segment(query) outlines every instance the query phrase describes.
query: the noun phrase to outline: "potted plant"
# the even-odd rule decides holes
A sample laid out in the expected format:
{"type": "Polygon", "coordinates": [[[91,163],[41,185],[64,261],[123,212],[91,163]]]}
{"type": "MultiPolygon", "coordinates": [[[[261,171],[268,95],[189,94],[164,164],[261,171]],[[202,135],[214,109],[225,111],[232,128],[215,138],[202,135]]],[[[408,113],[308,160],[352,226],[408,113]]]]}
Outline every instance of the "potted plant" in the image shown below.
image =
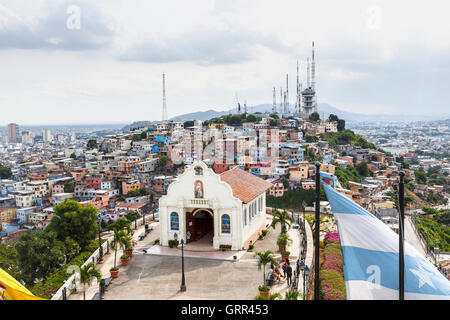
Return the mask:
{"type": "Polygon", "coordinates": [[[276,210],[273,214],[273,219],[271,225],[272,228],[275,229],[277,224],[280,224],[282,234],[285,234],[290,227],[293,221],[291,214],[290,214],[286,211],[282,211],[276,210]]]}
{"type": "Polygon", "coordinates": [[[90,285],[92,280],[92,278],[96,277],[99,282],[101,278],[101,274],[99,270],[95,265],[95,264],[91,262],[85,266],[80,268],[80,281],[83,285],[83,300],[85,300],[86,284],[90,285]]]}
{"type": "Polygon", "coordinates": [[[290,253],[289,251],[283,251],[281,252],[282,260],[285,261],[287,259],[289,259],[290,253]]]}
{"type": "Polygon", "coordinates": [[[132,237],[128,236],[125,247],[125,254],[129,256],[131,258],[133,255],[133,249],[136,244],[136,241],[133,240],[132,237]]]}
{"type": "Polygon", "coordinates": [[[111,278],[118,278],[119,274],[119,268],[117,267],[112,267],[111,269],[110,267],[110,272],[111,278]]]}
{"type": "Polygon", "coordinates": [[[179,243],[178,240],[174,239],[173,240],[169,240],[168,243],[170,248],[177,247],[179,243]]]}
{"type": "Polygon", "coordinates": [[[111,243],[115,253],[114,256],[114,264],[113,268],[110,269],[112,279],[113,278],[117,278],[119,273],[118,270],[116,261],[117,259],[117,253],[118,247],[124,248],[127,243],[128,239],[128,235],[127,234],[124,230],[120,230],[116,228],[113,228],[114,234],[113,239],[111,243]],[[113,275],[113,271],[115,275],[114,277],[113,275]]]}
{"type": "Polygon", "coordinates": [[[128,265],[128,264],[130,260],[130,256],[129,256],[126,254],[125,254],[120,257],[121,261],[121,264],[124,266],[128,265]]]}
{"type": "Polygon", "coordinates": [[[266,297],[264,298],[269,299],[270,295],[270,287],[266,286],[261,286],[261,284],[258,288],[259,292],[260,295],[266,297]]]}
{"type": "Polygon", "coordinates": [[[280,234],[277,240],[277,244],[279,247],[279,251],[281,252],[286,250],[286,248],[287,244],[291,244],[292,243],[292,239],[290,238],[288,234],[284,233],[280,234]]]}
{"type": "Polygon", "coordinates": [[[264,252],[256,252],[254,257],[258,259],[258,268],[260,271],[262,266],[263,268],[263,285],[258,287],[260,293],[268,298],[269,298],[270,294],[270,287],[266,286],[266,279],[265,268],[267,264],[277,264],[277,263],[276,259],[272,256],[273,252],[269,250],[268,250],[264,252]]]}

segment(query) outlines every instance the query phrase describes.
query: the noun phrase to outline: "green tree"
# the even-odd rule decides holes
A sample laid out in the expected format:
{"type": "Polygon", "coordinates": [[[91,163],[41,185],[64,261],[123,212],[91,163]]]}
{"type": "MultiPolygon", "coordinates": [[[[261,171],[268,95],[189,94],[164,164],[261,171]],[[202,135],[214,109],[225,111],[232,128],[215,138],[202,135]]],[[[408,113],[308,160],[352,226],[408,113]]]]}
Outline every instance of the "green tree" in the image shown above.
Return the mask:
{"type": "Polygon", "coordinates": [[[320,116],[319,113],[315,112],[313,112],[309,117],[310,120],[315,122],[320,120],[320,116]]]}
{"type": "Polygon", "coordinates": [[[114,235],[113,239],[111,243],[112,247],[113,248],[115,253],[114,258],[114,268],[118,267],[117,266],[117,262],[116,264],[117,258],[117,251],[120,247],[123,251],[124,250],[129,241],[127,233],[123,230],[118,229],[113,227],[114,235]]]}
{"type": "Polygon", "coordinates": [[[11,169],[0,164],[0,179],[10,179],[12,177],[12,173],[11,169]]]}
{"type": "Polygon", "coordinates": [[[185,121],[183,125],[184,125],[184,128],[193,127],[194,125],[194,121],[192,120],[188,120],[190,121],[185,121]]]}
{"type": "Polygon", "coordinates": [[[20,277],[20,270],[18,266],[18,254],[13,244],[5,243],[0,243],[0,268],[4,270],[10,274],[13,278],[19,279],[20,277]]]}
{"type": "Polygon", "coordinates": [[[65,259],[64,255],[65,249],[63,243],[57,239],[57,233],[45,231],[40,233],[29,233],[22,236],[20,240],[16,245],[16,249],[18,254],[18,265],[21,271],[21,278],[29,285],[33,285],[36,279],[45,279],[63,264],[65,259]]]}
{"type": "Polygon", "coordinates": [[[303,138],[304,138],[305,142],[310,143],[316,142],[320,139],[319,138],[315,136],[305,134],[303,138]]]}
{"type": "Polygon", "coordinates": [[[97,220],[97,209],[89,204],[85,207],[81,206],[78,202],[68,199],[66,201],[54,207],[54,217],[47,228],[51,231],[56,231],[59,240],[63,241],[68,237],[77,242],[83,250],[95,237],[98,229],[97,220]]]}
{"type": "Polygon", "coordinates": [[[92,149],[97,148],[97,141],[94,139],[90,139],[87,144],[87,149],[92,149]]]}
{"type": "Polygon", "coordinates": [[[425,173],[425,172],[420,171],[416,170],[414,173],[417,185],[418,184],[426,184],[427,182],[427,177],[425,173]]]}
{"type": "Polygon", "coordinates": [[[64,183],[64,192],[69,193],[73,193],[74,191],[74,185],[73,181],[67,180],[64,183]]]}
{"type": "Polygon", "coordinates": [[[263,267],[263,286],[266,287],[266,283],[265,278],[266,280],[265,268],[267,264],[272,264],[276,265],[277,263],[276,259],[273,256],[273,252],[269,250],[268,250],[264,252],[256,252],[254,257],[258,259],[257,266],[258,264],[258,270],[261,270],[261,267],[263,267]]]}
{"type": "Polygon", "coordinates": [[[340,132],[344,130],[345,128],[345,120],[341,119],[339,119],[337,124],[337,128],[338,132],[340,132]]]}
{"type": "Polygon", "coordinates": [[[275,119],[271,119],[270,122],[270,126],[275,127],[278,125],[278,121],[275,119]]]}
{"type": "Polygon", "coordinates": [[[356,167],[356,169],[361,177],[366,177],[370,175],[370,171],[369,170],[366,162],[364,161],[362,162],[360,162],[356,167]]]}
{"type": "Polygon", "coordinates": [[[85,296],[86,288],[86,284],[90,285],[92,281],[93,278],[97,278],[98,281],[102,280],[101,279],[101,275],[100,271],[96,266],[94,263],[91,262],[87,264],[87,265],[80,268],[80,281],[83,286],[83,300],[86,300],[85,296]]]}
{"type": "Polygon", "coordinates": [[[168,156],[161,156],[159,160],[159,166],[161,170],[165,170],[164,169],[167,164],[169,160],[168,156]]]}
{"type": "Polygon", "coordinates": [[[339,120],[338,116],[334,114],[330,114],[328,118],[328,121],[337,121],[339,120]]]}
{"type": "Polygon", "coordinates": [[[280,224],[281,229],[281,233],[286,233],[288,229],[291,225],[293,221],[291,214],[284,210],[282,211],[277,210],[273,213],[273,217],[271,225],[272,228],[275,229],[276,225],[280,224]]]}
{"type": "Polygon", "coordinates": [[[126,232],[127,235],[133,234],[133,232],[130,221],[124,218],[119,218],[109,225],[111,231],[112,230],[117,230],[126,232]]]}
{"type": "Polygon", "coordinates": [[[76,159],[76,154],[74,153],[73,152],[70,156],[70,158],[75,159],[76,159]]]}
{"type": "Polygon", "coordinates": [[[131,222],[134,221],[140,217],[140,214],[138,212],[134,211],[129,211],[125,216],[126,219],[131,222]]]}

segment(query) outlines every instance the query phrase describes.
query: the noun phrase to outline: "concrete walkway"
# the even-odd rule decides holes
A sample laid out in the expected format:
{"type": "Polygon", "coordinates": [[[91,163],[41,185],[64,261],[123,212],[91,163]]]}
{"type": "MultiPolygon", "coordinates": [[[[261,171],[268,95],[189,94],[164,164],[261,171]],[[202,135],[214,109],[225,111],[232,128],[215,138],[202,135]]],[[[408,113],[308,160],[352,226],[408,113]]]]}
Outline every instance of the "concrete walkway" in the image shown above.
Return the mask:
{"type": "MultiPolygon", "coordinates": [[[[264,276],[262,270],[258,270],[255,252],[260,251],[271,250],[275,252],[275,257],[280,260],[280,256],[276,242],[280,230],[278,225],[276,229],[269,228],[269,233],[265,239],[256,241],[253,252],[239,251],[233,253],[242,252],[242,257],[233,263],[228,260],[212,259],[208,257],[193,257],[185,256],[184,263],[187,292],[180,292],[181,276],[181,250],[158,246],[150,246],[151,242],[147,243],[148,254],[138,254],[132,258],[128,266],[121,268],[119,278],[113,280],[104,296],[104,300],[116,300],[127,299],[142,300],[193,299],[238,300],[247,299],[251,300],[258,295],[258,286],[263,284],[264,276]],[[160,252],[168,249],[176,251],[168,255],[155,255],[150,253],[157,248],[160,252]]],[[[294,266],[299,253],[301,240],[297,229],[291,229],[289,232],[294,242],[286,249],[292,252],[291,261],[294,266]]],[[[271,293],[280,292],[284,293],[288,289],[285,282],[273,287],[271,293]]],[[[232,253],[234,251],[216,252],[195,252],[195,255],[232,253]]],[[[160,230],[154,230],[154,237],[160,230]]],[[[266,266],[266,275],[268,270],[270,266],[266,266]]],[[[302,286],[298,287],[302,291],[302,286]]]]}
{"type": "MultiPolygon", "coordinates": [[[[143,250],[149,247],[151,242],[153,242],[159,236],[159,232],[155,237],[153,234],[159,225],[159,222],[150,222],[149,225],[153,226],[154,230],[150,232],[144,240],[138,241],[139,234],[145,231],[145,225],[143,225],[134,230],[133,238],[137,243],[133,251],[133,257],[136,255],[141,255],[144,253],[143,250]]],[[[102,278],[106,278],[110,277],[110,268],[114,266],[114,251],[111,247],[109,253],[103,256],[103,261],[97,265],[101,273],[102,278]]],[[[95,277],[92,281],[90,286],[86,286],[86,300],[91,300],[99,290],[99,284],[95,277]]],[[[77,286],[77,292],[72,294],[67,298],[70,300],[83,300],[82,285],[79,289],[77,286]]],[[[116,263],[121,273],[128,267],[126,266],[121,266],[120,257],[122,254],[122,250],[118,249],[117,254],[117,259],[116,263]]],[[[132,227],[134,226],[132,223],[132,227]]],[[[133,260],[134,258],[130,259],[133,260]]]]}

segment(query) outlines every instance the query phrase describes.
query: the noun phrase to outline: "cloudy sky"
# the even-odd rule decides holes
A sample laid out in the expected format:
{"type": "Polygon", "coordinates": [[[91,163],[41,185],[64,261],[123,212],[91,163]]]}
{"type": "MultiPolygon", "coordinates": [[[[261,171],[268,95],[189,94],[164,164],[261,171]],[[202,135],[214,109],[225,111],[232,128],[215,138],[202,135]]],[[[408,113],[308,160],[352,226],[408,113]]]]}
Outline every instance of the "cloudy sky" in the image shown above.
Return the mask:
{"type": "Polygon", "coordinates": [[[450,6],[448,1],[415,1],[349,0],[345,1],[191,0],[113,0],[42,1],[38,0],[1,0],[0,8],[0,125],[15,122],[21,124],[97,123],[128,122],[139,120],[160,120],[162,115],[162,72],[166,73],[167,102],[169,118],[184,113],[212,109],[227,110],[234,106],[236,91],[240,101],[252,105],[272,102],[272,88],[284,87],[286,72],[290,78],[290,101],[294,104],[296,61],[300,61],[302,82],[306,82],[306,59],[310,53],[312,40],[316,45],[318,103],[327,103],[346,111],[366,113],[450,114],[450,104],[450,6]]]}

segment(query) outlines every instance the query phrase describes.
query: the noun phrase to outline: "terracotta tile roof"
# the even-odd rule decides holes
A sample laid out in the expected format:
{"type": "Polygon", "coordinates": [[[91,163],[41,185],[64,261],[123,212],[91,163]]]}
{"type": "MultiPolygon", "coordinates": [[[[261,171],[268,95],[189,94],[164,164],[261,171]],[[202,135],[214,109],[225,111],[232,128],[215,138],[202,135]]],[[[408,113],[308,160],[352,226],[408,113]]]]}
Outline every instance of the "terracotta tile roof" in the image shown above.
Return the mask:
{"type": "Polygon", "coordinates": [[[272,184],[271,183],[237,167],[232,169],[225,172],[220,175],[221,180],[225,182],[231,186],[234,196],[240,199],[243,203],[247,203],[263,193],[270,188],[271,188],[272,184]]]}

